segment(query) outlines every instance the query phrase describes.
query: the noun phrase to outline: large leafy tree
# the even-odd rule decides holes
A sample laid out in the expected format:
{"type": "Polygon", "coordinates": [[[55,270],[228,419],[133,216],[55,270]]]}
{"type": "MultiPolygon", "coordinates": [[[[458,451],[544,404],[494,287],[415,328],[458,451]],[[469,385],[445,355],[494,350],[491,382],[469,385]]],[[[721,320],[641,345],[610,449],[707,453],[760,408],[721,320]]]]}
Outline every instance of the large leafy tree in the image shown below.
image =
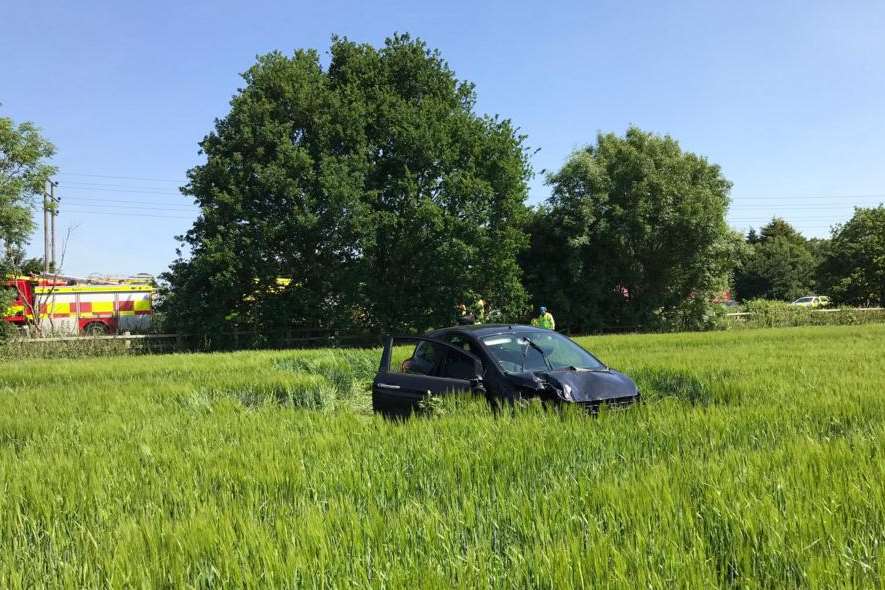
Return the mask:
{"type": "Polygon", "coordinates": [[[752,229],[747,237],[748,249],[736,271],[734,282],[737,297],[742,300],[758,298],[791,300],[810,293],[814,290],[816,270],[819,262],[817,253],[825,247],[820,241],[812,243],[805,239],[799,232],[783,219],[775,217],[759,230],[758,234],[752,229]]]}
{"type": "Polygon", "coordinates": [[[718,167],[697,155],[683,151],[676,140],[630,127],[623,137],[612,134],[599,134],[595,143],[573,154],[561,170],[547,177],[554,194],[532,219],[532,248],[523,256],[527,285],[536,304],[544,304],[556,313],[558,324],[574,330],[650,327],[690,327],[703,322],[708,309],[706,303],[715,293],[725,288],[737,241],[725,222],[730,186],[718,167]]]}
{"type": "Polygon", "coordinates": [[[0,117],[0,245],[2,251],[0,271],[8,272],[20,256],[21,250],[34,228],[33,213],[36,197],[44,192],[47,181],[56,169],[46,162],[54,153],[54,146],[42,137],[37,127],[28,121],[17,125],[9,117],[0,117]]]}
{"type": "MultiPolygon", "coordinates": [[[[25,122],[17,125],[10,117],[0,117],[0,278],[10,273],[25,272],[32,269],[33,264],[24,260],[24,246],[34,228],[33,210],[37,196],[43,193],[47,181],[56,169],[46,162],[54,153],[54,146],[44,139],[35,125],[25,122]]],[[[0,288],[0,310],[4,310],[15,296],[14,289],[0,288]]],[[[0,337],[7,331],[0,325],[0,337]]]]}
{"type": "Polygon", "coordinates": [[[297,51],[291,58],[276,52],[263,56],[244,74],[245,86],[231,101],[231,111],[200,144],[208,160],[190,171],[185,193],[194,197],[202,212],[182,240],[189,254],[175,261],[166,276],[170,287],[164,309],[176,329],[206,334],[239,322],[265,330],[295,326],[313,326],[329,329],[390,329],[417,330],[453,320],[456,304],[480,295],[507,313],[522,309],[524,298],[516,256],[525,241],[521,228],[525,214],[526,182],[530,172],[522,138],[507,119],[476,115],[474,86],[458,80],[437,52],[406,36],[394,36],[380,49],[335,38],[331,44],[331,63],[324,69],[316,51],[297,51]],[[292,279],[286,286],[278,283],[280,277],[292,279]]]}
{"type": "Polygon", "coordinates": [[[848,222],[835,229],[821,268],[821,280],[827,287],[827,291],[836,302],[853,305],[876,305],[885,307],[885,204],[874,208],[856,208],[853,216],[848,222]]]}

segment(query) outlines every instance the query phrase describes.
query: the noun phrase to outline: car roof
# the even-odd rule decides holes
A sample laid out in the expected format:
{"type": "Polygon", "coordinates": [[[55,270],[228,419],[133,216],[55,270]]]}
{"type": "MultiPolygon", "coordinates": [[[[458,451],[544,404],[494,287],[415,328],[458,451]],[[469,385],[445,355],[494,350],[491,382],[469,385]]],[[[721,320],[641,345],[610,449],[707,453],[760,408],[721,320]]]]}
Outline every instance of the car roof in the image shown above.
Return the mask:
{"type": "Polygon", "coordinates": [[[536,332],[541,333],[550,331],[545,329],[527,325],[515,324],[475,324],[473,325],[459,325],[435,330],[428,333],[427,337],[437,337],[446,334],[450,334],[461,333],[476,338],[480,338],[492,335],[510,332],[536,332]]]}

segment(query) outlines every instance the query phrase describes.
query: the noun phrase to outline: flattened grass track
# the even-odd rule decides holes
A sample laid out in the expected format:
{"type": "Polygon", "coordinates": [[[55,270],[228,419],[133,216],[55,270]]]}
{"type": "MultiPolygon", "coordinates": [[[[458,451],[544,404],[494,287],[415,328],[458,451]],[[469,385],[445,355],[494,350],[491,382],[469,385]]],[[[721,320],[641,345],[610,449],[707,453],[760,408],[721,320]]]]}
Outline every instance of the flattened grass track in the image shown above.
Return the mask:
{"type": "Polygon", "coordinates": [[[637,378],[647,404],[590,418],[575,411],[558,415],[535,407],[494,418],[480,401],[441,405],[429,417],[393,424],[369,414],[367,384],[377,364],[378,351],[302,351],[127,357],[5,363],[0,382],[0,588],[64,587],[545,587],[884,587],[885,571],[885,324],[684,334],[591,337],[580,341],[605,361],[637,378]]]}

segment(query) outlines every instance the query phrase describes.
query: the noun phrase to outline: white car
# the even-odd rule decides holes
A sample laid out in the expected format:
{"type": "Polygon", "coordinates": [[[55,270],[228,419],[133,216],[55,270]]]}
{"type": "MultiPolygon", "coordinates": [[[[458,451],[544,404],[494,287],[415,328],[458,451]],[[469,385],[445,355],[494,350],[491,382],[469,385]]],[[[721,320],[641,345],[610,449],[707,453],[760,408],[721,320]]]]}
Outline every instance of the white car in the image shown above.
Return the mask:
{"type": "Polygon", "coordinates": [[[828,306],[830,302],[828,297],[824,296],[804,296],[792,302],[791,305],[794,305],[808,307],[824,307],[828,306]]]}

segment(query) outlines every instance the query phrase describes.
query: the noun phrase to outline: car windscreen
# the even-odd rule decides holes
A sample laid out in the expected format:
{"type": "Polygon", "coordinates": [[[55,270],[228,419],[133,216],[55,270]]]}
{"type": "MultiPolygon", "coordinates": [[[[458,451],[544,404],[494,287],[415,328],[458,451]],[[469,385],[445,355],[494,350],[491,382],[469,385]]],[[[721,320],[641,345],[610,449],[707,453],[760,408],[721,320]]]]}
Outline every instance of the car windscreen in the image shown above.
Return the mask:
{"type": "Polygon", "coordinates": [[[808,303],[813,301],[813,297],[803,297],[798,299],[793,303],[808,303]]]}
{"type": "Polygon", "coordinates": [[[489,336],[482,339],[483,343],[496,363],[506,372],[512,373],[573,368],[578,369],[598,370],[605,368],[604,364],[568,338],[553,332],[527,332],[525,333],[511,333],[489,336]]]}

